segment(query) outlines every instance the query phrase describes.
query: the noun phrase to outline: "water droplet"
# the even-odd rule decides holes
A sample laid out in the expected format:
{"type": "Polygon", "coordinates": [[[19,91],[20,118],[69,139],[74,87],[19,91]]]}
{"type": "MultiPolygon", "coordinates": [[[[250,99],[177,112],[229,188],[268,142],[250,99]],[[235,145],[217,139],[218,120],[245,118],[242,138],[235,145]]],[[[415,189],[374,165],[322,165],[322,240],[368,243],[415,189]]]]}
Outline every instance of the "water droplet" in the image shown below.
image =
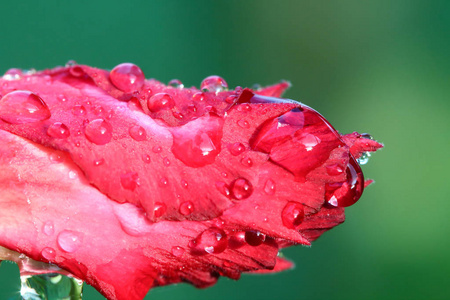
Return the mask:
{"type": "Polygon", "coordinates": [[[55,163],[60,163],[64,161],[64,157],[59,154],[61,153],[54,152],[49,155],[50,162],[51,161],[55,163]]]}
{"type": "Polygon", "coordinates": [[[49,126],[49,127],[47,131],[47,134],[53,138],[62,139],[66,138],[70,136],[70,132],[68,127],[64,124],[60,122],[56,122],[49,126]]]}
{"type": "Polygon", "coordinates": [[[243,119],[239,120],[237,123],[240,127],[245,128],[249,128],[250,126],[250,124],[248,123],[249,122],[243,119]]]}
{"type": "Polygon", "coordinates": [[[334,176],[341,175],[344,171],[344,167],[337,163],[333,164],[328,166],[326,166],[326,170],[328,174],[329,175],[334,176]]]}
{"type": "Polygon", "coordinates": [[[223,119],[219,117],[211,115],[206,115],[190,122],[182,126],[172,128],[173,141],[172,152],[175,156],[187,166],[196,168],[199,167],[214,163],[216,156],[221,152],[221,146],[223,119]]]}
{"type": "Polygon", "coordinates": [[[360,167],[351,154],[346,170],[346,174],[347,178],[345,182],[336,183],[332,183],[326,184],[325,189],[325,198],[328,203],[333,206],[338,207],[347,207],[352,205],[358,201],[363,191],[364,187],[364,177],[360,167]]]}
{"type": "Polygon", "coordinates": [[[66,96],[62,94],[61,94],[57,96],[57,99],[62,102],[66,102],[67,100],[66,96]]]}
{"type": "Polygon", "coordinates": [[[185,249],[179,246],[173,246],[171,249],[171,253],[176,257],[182,257],[185,252],[185,249]]]}
{"type": "Polygon", "coordinates": [[[243,104],[242,104],[238,106],[237,105],[237,110],[240,111],[248,112],[252,110],[252,107],[249,105],[251,104],[245,103],[243,104]]]}
{"type": "Polygon", "coordinates": [[[182,203],[181,202],[179,209],[179,211],[182,215],[186,216],[191,214],[194,210],[194,204],[190,201],[186,201],[182,203]]]}
{"type": "Polygon", "coordinates": [[[272,179],[268,179],[265,184],[264,188],[264,192],[269,195],[274,195],[276,190],[276,184],[272,179]]]}
{"type": "Polygon", "coordinates": [[[21,78],[23,74],[21,69],[14,68],[10,68],[12,69],[7,70],[3,76],[2,78],[5,80],[9,80],[9,81],[13,80],[17,80],[21,78]]]}
{"type": "Polygon", "coordinates": [[[154,95],[148,100],[147,105],[148,109],[152,112],[157,112],[159,111],[173,108],[175,105],[175,103],[171,95],[170,95],[166,93],[158,93],[154,95]]]}
{"type": "Polygon", "coordinates": [[[259,231],[250,230],[245,232],[245,240],[249,245],[254,246],[258,246],[265,242],[266,237],[267,236],[259,231]]]}
{"type": "Polygon", "coordinates": [[[162,177],[159,182],[159,186],[163,187],[167,187],[168,183],[168,179],[166,177],[162,177]]]}
{"type": "Polygon", "coordinates": [[[177,79],[173,79],[169,81],[168,85],[174,88],[183,89],[184,87],[183,83],[179,80],[177,79]]]}
{"type": "Polygon", "coordinates": [[[83,69],[78,65],[74,65],[69,68],[69,72],[72,76],[76,77],[80,77],[84,75],[85,73],[83,69]]]}
{"type": "Polygon", "coordinates": [[[153,152],[156,153],[160,153],[162,150],[163,149],[159,146],[154,146],[152,149],[153,152]]]}
{"type": "Polygon", "coordinates": [[[36,122],[45,120],[51,118],[51,113],[43,99],[42,99],[37,95],[28,91],[17,90],[4,95],[0,100],[0,119],[11,124],[20,124],[36,122]]]}
{"type": "Polygon", "coordinates": [[[129,172],[122,174],[120,177],[120,181],[123,188],[129,190],[134,191],[139,184],[139,177],[137,173],[135,172],[129,172]]]}
{"type": "Polygon", "coordinates": [[[170,166],[170,160],[166,157],[163,159],[163,163],[165,167],[166,165],[166,167],[170,166]]]}
{"type": "Polygon", "coordinates": [[[253,162],[250,157],[245,157],[243,158],[242,158],[240,162],[242,162],[240,163],[246,167],[251,167],[253,164],[253,162]]]}
{"type": "Polygon", "coordinates": [[[298,202],[293,201],[289,201],[285,206],[283,210],[281,215],[282,221],[284,225],[285,226],[290,229],[295,229],[303,222],[304,216],[304,208],[302,204],[298,202]]]}
{"type": "Polygon", "coordinates": [[[238,143],[231,144],[229,148],[231,154],[235,156],[236,156],[242,153],[246,150],[245,146],[241,143],[237,142],[238,143]]]}
{"type": "Polygon", "coordinates": [[[84,106],[80,105],[74,105],[74,107],[72,109],[72,113],[77,116],[82,116],[86,114],[86,108],[84,106]]]}
{"type": "Polygon", "coordinates": [[[104,145],[110,142],[110,141],[112,137],[112,127],[109,123],[102,119],[96,119],[92,121],[85,127],[85,134],[88,140],[95,144],[100,145],[104,145]]]}
{"type": "Polygon", "coordinates": [[[191,249],[193,254],[201,255],[207,253],[212,254],[216,254],[221,253],[227,249],[228,243],[228,239],[226,233],[221,229],[213,227],[204,231],[200,234],[193,240],[188,244],[191,249]]]}
{"type": "Polygon", "coordinates": [[[197,92],[199,93],[195,93],[192,97],[193,101],[200,102],[204,101],[205,97],[203,93],[201,92],[197,92]]]}
{"type": "Polygon", "coordinates": [[[94,166],[99,166],[103,164],[104,164],[104,159],[101,158],[94,161],[94,166]]]}
{"type": "Polygon", "coordinates": [[[215,183],[215,185],[218,191],[225,196],[229,197],[231,193],[229,188],[227,184],[225,182],[219,181],[215,183]]]}
{"type": "Polygon", "coordinates": [[[60,248],[64,251],[70,253],[74,252],[82,245],[82,241],[83,237],[81,233],[69,230],[64,230],[58,235],[57,242],[60,248]]]}
{"type": "Polygon", "coordinates": [[[56,251],[52,248],[48,247],[44,247],[41,252],[41,256],[49,261],[53,261],[54,260],[56,256],[56,251]]]}
{"type": "Polygon", "coordinates": [[[146,163],[150,163],[151,161],[151,159],[149,155],[145,154],[142,155],[142,160],[146,163]]]}
{"type": "Polygon", "coordinates": [[[154,206],[154,216],[155,218],[159,218],[166,212],[167,208],[165,204],[164,203],[156,202],[154,206]]]}
{"type": "Polygon", "coordinates": [[[321,142],[320,138],[317,137],[317,136],[310,134],[305,134],[300,137],[300,139],[294,139],[305,146],[306,151],[310,151],[321,142]]]}
{"type": "Polygon", "coordinates": [[[239,178],[232,182],[231,186],[231,190],[233,198],[237,200],[241,200],[250,197],[253,191],[253,187],[252,185],[247,179],[243,178],[239,178]]]}
{"type": "Polygon", "coordinates": [[[70,67],[78,64],[77,63],[75,60],[70,60],[66,62],[65,67],[70,67]]]}
{"type": "Polygon", "coordinates": [[[50,236],[54,234],[54,225],[52,221],[48,221],[43,224],[42,230],[46,235],[50,236]]]}
{"type": "Polygon", "coordinates": [[[181,186],[186,189],[188,188],[188,182],[184,180],[181,180],[181,186]]]}
{"type": "Polygon", "coordinates": [[[358,157],[357,161],[360,165],[364,165],[367,164],[369,160],[371,155],[370,152],[363,152],[359,158],[358,157]]]}
{"type": "Polygon", "coordinates": [[[146,132],[144,128],[138,125],[136,125],[131,127],[130,126],[129,132],[130,136],[135,140],[138,141],[142,141],[146,140],[146,132]]]}
{"type": "Polygon", "coordinates": [[[205,92],[214,92],[216,93],[224,91],[228,89],[228,85],[224,79],[218,76],[213,75],[206,78],[201,82],[200,89],[205,92]]]}
{"type": "Polygon", "coordinates": [[[144,73],[142,71],[139,67],[131,63],[122,63],[113,68],[109,76],[112,83],[121,91],[129,93],[140,89],[144,83],[145,79],[144,73]]]}
{"type": "Polygon", "coordinates": [[[78,175],[76,171],[70,170],[72,171],[69,171],[68,175],[70,179],[74,179],[78,178],[78,175]]]}
{"type": "Polygon", "coordinates": [[[230,104],[235,102],[236,98],[238,98],[234,95],[231,95],[225,98],[225,102],[230,104]]]}
{"type": "Polygon", "coordinates": [[[104,108],[101,106],[97,105],[93,107],[92,112],[96,115],[98,116],[103,114],[104,112],[104,108]]]}

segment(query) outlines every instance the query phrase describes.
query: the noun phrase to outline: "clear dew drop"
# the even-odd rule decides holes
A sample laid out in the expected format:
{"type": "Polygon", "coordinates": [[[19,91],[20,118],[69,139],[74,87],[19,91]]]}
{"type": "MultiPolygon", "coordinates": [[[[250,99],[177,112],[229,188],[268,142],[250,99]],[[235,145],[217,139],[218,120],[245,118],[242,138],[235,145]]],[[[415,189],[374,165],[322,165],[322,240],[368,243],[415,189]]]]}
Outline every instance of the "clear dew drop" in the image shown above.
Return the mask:
{"type": "Polygon", "coordinates": [[[72,109],[72,114],[76,116],[81,116],[86,115],[86,108],[82,105],[76,104],[78,105],[74,105],[74,107],[72,109]]]}
{"type": "Polygon", "coordinates": [[[371,156],[370,152],[363,152],[361,156],[357,159],[357,161],[360,165],[364,165],[367,164],[371,156]]]}
{"type": "Polygon", "coordinates": [[[164,167],[165,165],[166,167],[170,166],[171,162],[170,161],[166,156],[163,160],[164,167]]]}
{"type": "Polygon", "coordinates": [[[79,249],[82,244],[82,241],[83,237],[81,233],[74,231],[68,230],[64,230],[58,235],[57,242],[58,244],[61,249],[66,252],[71,253],[72,253],[79,249]]]}
{"type": "Polygon", "coordinates": [[[56,122],[49,126],[49,127],[47,130],[47,134],[51,137],[58,139],[64,139],[69,137],[70,135],[70,131],[68,127],[64,124],[60,122],[56,122]]]}
{"type": "Polygon", "coordinates": [[[251,158],[249,157],[245,157],[240,160],[242,161],[240,161],[243,166],[247,167],[251,167],[253,166],[253,162],[251,158]]]}
{"type": "Polygon", "coordinates": [[[50,118],[51,114],[49,109],[43,99],[42,99],[37,95],[29,91],[16,90],[5,95],[0,100],[0,119],[11,124],[22,124],[42,121],[50,118]]]}
{"type": "Polygon", "coordinates": [[[126,172],[120,176],[120,182],[123,188],[127,190],[134,191],[139,184],[139,177],[137,173],[135,172],[126,172]]]}
{"type": "Polygon", "coordinates": [[[147,154],[143,154],[142,157],[142,161],[143,159],[144,163],[148,163],[147,164],[151,162],[151,157],[147,154]]]}
{"type": "Polygon", "coordinates": [[[179,212],[183,215],[186,216],[192,214],[194,210],[194,204],[190,201],[186,201],[182,203],[181,203],[179,208],[179,212]]]}
{"type": "Polygon", "coordinates": [[[52,221],[47,221],[43,224],[42,231],[48,236],[50,236],[54,234],[54,225],[52,221]]]}
{"type": "Polygon", "coordinates": [[[285,226],[290,229],[295,229],[303,222],[304,218],[304,208],[302,204],[298,202],[292,201],[291,201],[287,203],[283,209],[281,216],[282,221],[284,226],[285,226]]]}
{"type": "Polygon", "coordinates": [[[132,138],[137,141],[142,141],[146,140],[146,132],[144,128],[138,125],[135,125],[129,128],[129,133],[132,138]]]}
{"type": "Polygon", "coordinates": [[[268,179],[265,184],[264,188],[264,192],[268,195],[274,195],[276,191],[276,184],[272,179],[268,179]]]}
{"type": "Polygon", "coordinates": [[[85,127],[85,134],[88,140],[93,143],[99,145],[104,145],[110,142],[112,135],[113,128],[112,127],[108,122],[102,119],[96,119],[92,121],[85,127]]]}
{"type": "Polygon", "coordinates": [[[179,80],[177,79],[173,79],[169,81],[168,85],[171,87],[179,89],[183,89],[184,87],[183,83],[179,80]]]}
{"type": "Polygon", "coordinates": [[[247,179],[243,178],[238,178],[231,183],[231,193],[233,198],[237,200],[242,200],[247,198],[250,197],[253,192],[253,187],[252,185],[247,179]]]}
{"type": "Polygon", "coordinates": [[[41,252],[41,256],[49,261],[53,261],[54,260],[56,256],[56,251],[52,248],[48,247],[44,247],[41,252]]]}
{"type": "Polygon", "coordinates": [[[236,156],[244,152],[246,149],[244,145],[241,143],[237,142],[235,143],[230,145],[229,149],[231,154],[234,156],[236,156]]]}
{"type": "Polygon", "coordinates": [[[230,189],[226,183],[221,181],[219,181],[215,183],[215,185],[216,189],[223,195],[227,197],[228,197],[232,194],[231,193],[230,189]]]}
{"type": "Polygon", "coordinates": [[[54,163],[59,163],[64,162],[65,159],[64,158],[61,154],[57,152],[54,152],[49,155],[49,157],[50,161],[54,163]]]}
{"type": "Polygon", "coordinates": [[[250,126],[250,125],[247,120],[243,119],[237,121],[238,126],[240,126],[242,128],[249,128],[250,126]]]}
{"type": "Polygon", "coordinates": [[[193,240],[188,244],[191,249],[192,253],[197,255],[208,254],[216,254],[221,253],[227,249],[228,243],[228,239],[226,233],[221,229],[216,227],[212,227],[207,229],[201,233],[193,240]]]}
{"type": "Polygon", "coordinates": [[[154,153],[158,153],[162,152],[162,150],[161,146],[154,146],[152,149],[152,150],[154,153]]]}
{"type": "Polygon", "coordinates": [[[213,75],[206,78],[201,82],[200,89],[204,92],[213,92],[217,93],[220,92],[225,91],[229,88],[227,83],[222,77],[213,75]]]}
{"type": "Polygon", "coordinates": [[[194,94],[193,93],[192,100],[196,102],[201,102],[205,100],[205,97],[203,93],[202,92],[199,92],[194,94]]]}
{"type": "Polygon", "coordinates": [[[159,218],[164,215],[167,209],[167,207],[164,203],[156,202],[154,206],[154,216],[155,218],[159,218]]]}
{"type": "Polygon", "coordinates": [[[145,79],[144,74],[140,68],[134,64],[130,63],[122,63],[113,68],[109,75],[111,82],[121,91],[129,93],[140,89],[144,83],[145,79]]]}
{"type": "Polygon", "coordinates": [[[245,242],[251,246],[258,246],[265,242],[266,237],[267,236],[259,231],[254,230],[250,230],[245,232],[245,242]]]}
{"type": "Polygon", "coordinates": [[[185,249],[179,246],[173,246],[171,249],[171,253],[176,257],[182,257],[185,252],[185,249]]]}
{"type": "Polygon", "coordinates": [[[186,189],[188,189],[189,185],[187,181],[185,180],[181,180],[181,186],[186,189]]]}
{"type": "Polygon", "coordinates": [[[152,112],[157,112],[159,111],[173,108],[175,105],[175,103],[171,95],[170,95],[166,93],[158,93],[154,95],[148,100],[147,105],[148,109],[152,112]]]}

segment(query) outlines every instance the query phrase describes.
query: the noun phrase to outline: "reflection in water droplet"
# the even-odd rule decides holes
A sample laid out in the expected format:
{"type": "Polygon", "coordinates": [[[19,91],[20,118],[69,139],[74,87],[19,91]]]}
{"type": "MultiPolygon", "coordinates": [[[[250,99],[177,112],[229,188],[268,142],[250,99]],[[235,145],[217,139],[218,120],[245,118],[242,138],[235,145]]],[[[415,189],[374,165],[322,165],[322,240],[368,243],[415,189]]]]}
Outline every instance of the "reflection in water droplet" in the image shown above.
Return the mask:
{"type": "Polygon", "coordinates": [[[186,216],[191,214],[194,210],[194,204],[190,201],[186,201],[182,203],[181,202],[179,209],[179,211],[182,215],[186,216]]]}
{"type": "Polygon", "coordinates": [[[147,105],[148,109],[152,112],[157,112],[159,111],[173,108],[175,105],[175,103],[171,95],[170,95],[166,93],[158,93],[154,95],[148,100],[147,105]]]}
{"type": "Polygon", "coordinates": [[[226,233],[221,229],[213,227],[204,231],[200,234],[193,240],[189,243],[189,247],[190,247],[193,254],[200,255],[208,253],[209,254],[217,254],[225,251],[228,245],[228,239],[226,233]]]}
{"type": "Polygon", "coordinates": [[[138,125],[136,125],[131,127],[130,126],[129,132],[130,136],[135,140],[138,141],[142,141],[146,140],[146,132],[144,128],[138,125]]]}
{"type": "Polygon", "coordinates": [[[266,237],[267,236],[259,231],[250,230],[245,232],[245,240],[249,245],[254,246],[258,246],[265,242],[266,237]]]}
{"type": "Polygon", "coordinates": [[[293,201],[289,201],[285,206],[282,212],[281,217],[284,226],[285,226],[290,229],[295,229],[303,222],[304,216],[304,208],[302,204],[298,202],[293,201]]]}
{"type": "Polygon", "coordinates": [[[69,230],[64,230],[58,235],[57,242],[60,248],[64,251],[70,253],[75,252],[82,244],[83,235],[81,233],[69,230]]]}
{"type": "Polygon", "coordinates": [[[112,127],[109,123],[102,119],[96,119],[92,121],[85,127],[85,134],[88,140],[95,144],[100,145],[104,145],[110,142],[110,141],[112,137],[112,131],[113,131],[112,127]]]}
{"type": "Polygon", "coordinates": [[[51,118],[51,113],[43,99],[42,99],[37,95],[28,91],[17,90],[4,95],[0,100],[0,119],[11,124],[20,124],[36,122],[45,120],[51,118]]]}
{"type": "Polygon", "coordinates": [[[231,192],[234,199],[239,200],[245,199],[251,196],[251,195],[253,191],[253,187],[252,185],[247,179],[243,178],[239,178],[232,182],[231,187],[231,192]]]}
{"type": "Polygon", "coordinates": [[[122,63],[113,68],[109,76],[111,81],[116,87],[122,91],[127,93],[135,91],[140,89],[144,83],[145,78],[144,74],[141,69],[137,66],[131,63],[122,63]]]}
{"type": "Polygon", "coordinates": [[[201,82],[200,89],[205,92],[214,92],[216,93],[224,91],[228,89],[228,85],[224,79],[218,76],[213,75],[206,78],[201,82]]]}
{"type": "Polygon", "coordinates": [[[56,122],[49,126],[49,127],[47,131],[47,134],[53,138],[62,139],[66,138],[70,136],[70,132],[68,127],[64,124],[60,122],[56,122]]]}

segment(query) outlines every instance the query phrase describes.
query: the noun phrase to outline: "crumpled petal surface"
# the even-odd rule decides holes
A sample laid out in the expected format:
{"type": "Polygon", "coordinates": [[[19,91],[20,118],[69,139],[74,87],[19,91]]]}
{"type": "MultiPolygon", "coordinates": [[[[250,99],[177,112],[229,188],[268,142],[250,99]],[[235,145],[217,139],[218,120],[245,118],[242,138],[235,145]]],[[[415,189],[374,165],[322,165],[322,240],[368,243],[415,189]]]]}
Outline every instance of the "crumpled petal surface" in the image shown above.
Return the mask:
{"type": "Polygon", "coordinates": [[[378,150],[382,145],[364,135],[355,133],[342,136],[316,111],[298,102],[276,98],[290,85],[286,82],[254,91],[247,89],[201,91],[197,89],[166,86],[154,79],[144,80],[138,71],[129,83],[127,74],[116,68],[112,72],[81,65],[75,65],[29,74],[4,75],[0,83],[0,246],[25,254],[35,260],[54,263],[95,287],[109,299],[142,299],[150,288],[178,282],[188,282],[202,288],[214,284],[220,275],[237,279],[242,272],[275,272],[290,268],[293,264],[277,257],[279,249],[296,244],[308,245],[325,231],[344,221],[344,208],[359,200],[364,187],[364,178],[356,160],[365,152],[378,150]]]}

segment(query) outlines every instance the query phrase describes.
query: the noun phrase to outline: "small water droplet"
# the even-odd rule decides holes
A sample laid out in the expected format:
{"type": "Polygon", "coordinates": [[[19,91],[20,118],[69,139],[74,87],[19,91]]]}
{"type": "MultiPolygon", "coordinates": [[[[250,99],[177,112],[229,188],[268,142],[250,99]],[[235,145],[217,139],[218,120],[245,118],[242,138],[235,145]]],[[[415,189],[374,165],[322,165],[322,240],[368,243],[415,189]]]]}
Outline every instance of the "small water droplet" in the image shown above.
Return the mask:
{"type": "Polygon", "coordinates": [[[20,124],[36,122],[45,120],[51,118],[51,113],[43,99],[42,99],[37,95],[28,91],[17,90],[4,95],[0,100],[0,119],[11,124],[20,124]]]}
{"type": "Polygon", "coordinates": [[[166,167],[170,166],[170,160],[166,157],[163,159],[163,163],[165,167],[166,165],[166,167]]]}
{"type": "Polygon", "coordinates": [[[48,247],[44,247],[41,252],[41,256],[49,261],[53,261],[54,260],[56,256],[56,251],[52,248],[48,247]]]}
{"type": "Polygon", "coordinates": [[[51,137],[59,139],[63,139],[68,137],[70,136],[70,132],[68,127],[64,124],[60,122],[56,122],[49,126],[49,127],[47,131],[47,134],[51,137]]]}
{"type": "Polygon", "coordinates": [[[357,161],[360,165],[364,165],[367,164],[371,156],[370,152],[363,152],[359,158],[358,157],[357,161]]]}
{"type": "Polygon", "coordinates": [[[177,79],[173,79],[169,81],[168,85],[174,88],[183,89],[184,87],[183,83],[179,80],[177,79]]]}
{"type": "Polygon", "coordinates": [[[58,244],[61,249],[66,252],[71,253],[75,252],[82,244],[83,236],[81,233],[69,230],[64,230],[58,235],[57,242],[58,244]]]}
{"type": "Polygon", "coordinates": [[[121,91],[129,93],[140,89],[144,83],[145,79],[144,74],[140,68],[134,64],[130,63],[122,63],[113,68],[109,75],[111,82],[121,91]]]}
{"type": "Polygon", "coordinates": [[[78,64],[77,63],[75,60],[70,60],[66,62],[65,67],[71,67],[78,64]]]}
{"type": "Polygon", "coordinates": [[[171,253],[176,257],[182,257],[185,252],[185,249],[179,246],[173,246],[171,249],[171,253]]]}
{"type": "Polygon", "coordinates": [[[246,167],[251,167],[253,166],[253,162],[250,157],[245,157],[243,158],[242,158],[240,162],[242,162],[240,163],[246,167]]]}
{"type": "Polygon", "coordinates": [[[156,202],[154,206],[154,217],[156,218],[160,218],[166,212],[167,208],[165,204],[164,203],[156,202]]]}
{"type": "Polygon", "coordinates": [[[231,144],[229,148],[230,152],[233,156],[236,156],[242,153],[246,150],[245,146],[241,143],[237,142],[238,143],[231,144]]]}
{"type": "Polygon", "coordinates": [[[57,100],[61,101],[62,102],[66,102],[67,101],[67,97],[65,95],[61,94],[57,96],[57,100]]]}
{"type": "Polygon", "coordinates": [[[347,180],[343,182],[333,183],[329,183],[325,185],[325,200],[331,205],[337,207],[347,207],[352,205],[358,201],[364,189],[364,177],[360,167],[351,154],[346,171],[347,180]]]}
{"type": "Polygon", "coordinates": [[[99,145],[104,145],[110,142],[110,141],[112,137],[112,131],[113,131],[112,127],[109,123],[102,119],[96,119],[92,121],[85,127],[85,134],[88,140],[93,143],[99,145]]]}
{"type": "Polygon", "coordinates": [[[78,175],[76,171],[70,170],[72,171],[69,171],[68,175],[70,179],[74,179],[78,178],[78,175]]]}
{"type": "Polygon", "coordinates": [[[152,149],[153,152],[156,153],[160,153],[162,150],[161,146],[154,146],[152,149]]]}
{"type": "Polygon", "coordinates": [[[265,184],[264,188],[264,192],[269,195],[274,195],[276,190],[276,184],[272,179],[268,179],[265,184]]]}
{"type": "Polygon", "coordinates": [[[227,184],[225,182],[219,181],[215,183],[215,185],[218,191],[225,196],[229,197],[231,193],[229,188],[227,184]]]}
{"type": "Polygon", "coordinates": [[[85,73],[83,69],[78,65],[74,65],[69,68],[69,72],[72,76],[76,77],[80,77],[84,75],[85,73]]]}
{"type": "Polygon", "coordinates": [[[191,247],[192,253],[198,255],[207,254],[205,253],[212,254],[216,254],[221,253],[227,249],[228,243],[228,239],[226,233],[221,229],[214,227],[207,229],[201,233],[193,240],[189,243],[189,247],[191,247]]]}
{"type": "Polygon", "coordinates": [[[46,221],[43,225],[42,230],[46,235],[50,236],[54,234],[54,225],[52,221],[46,221]]]}
{"type": "Polygon", "coordinates": [[[249,245],[254,246],[258,246],[265,242],[266,237],[267,236],[259,231],[251,230],[245,232],[245,240],[249,245]]]}
{"type": "Polygon", "coordinates": [[[240,111],[248,112],[252,110],[252,106],[251,108],[250,104],[246,103],[242,104],[237,106],[237,110],[240,111]]]}
{"type": "Polygon", "coordinates": [[[182,203],[181,202],[179,209],[179,211],[182,215],[186,216],[191,214],[194,210],[194,204],[190,201],[186,201],[182,203]]]}
{"type": "Polygon", "coordinates": [[[142,160],[146,163],[150,163],[151,161],[151,159],[149,155],[145,154],[142,155],[142,160]]]}
{"type": "Polygon", "coordinates": [[[123,188],[129,190],[134,191],[139,184],[139,177],[137,173],[135,172],[129,172],[122,174],[120,177],[120,181],[123,188]]]}
{"type": "Polygon", "coordinates": [[[250,124],[248,123],[249,122],[243,119],[239,120],[237,123],[240,127],[245,128],[249,128],[250,126],[250,124]]]}
{"type": "Polygon", "coordinates": [[[243,178],[239,178],[232,182],[231,187],[231,192],[234,199],[239,200],[245,199],[251,196],[251,195],[253,191],[253,187],[252,185],[247,179],[243,178]]]}
{"type": "Polygon", "coordinates": [[[192,97],[193,101],[200,102],[204,101],[205,97],[203,93],[202,92],[199,92],[195,93],[192,97]]]}
{"type": "Polygon", "coordinates": [[[228,85],[224,79],[218,76],[213,75],[206,78],[201,82],[200,89],[205,92],[214,92],[216,93],[224,91],[228,89],[228,85]]]}
{"type": "Polygon", "coordinates": [[[225,102],[230,104],[235,102],[236,98],[238,98],[234,95],[231,95],[225,98],[225,102]]]}
{"type": "Polygon", "coordinates": [[[84,106],[80,105],[74,105],[74,107],[72,109],[72,114],[76,115],[77,116],[82,116],[86,114],[86,108],[84,106]]]}
{"type": "Polygon", "coordinates": [[[50,162],[51,161],[55,163],[60,163],[64,161],[64,157],[59,154],[61,153],[54,152],[49,155],[50,162]]]}
{"type": "Polygon", "coordinates": [[[23,74],[21,69],[14,68],[10,68],[12,69],[7,70],[3,76],[2,78],[5,80],[11,81],[12,80],[17,80],[21,78],[23,74]]]}
{"type": "Polygon", "coordinates": [[[166,177],[162,177],[159,182],[159,186],[163,187],[167,187],[168,183],[168,179],[166,177]]]}
{"type": "Polygon", "coordinates": [[[94,166],[99,166],[103,164],[104,164],[104,160],[105,159],[101,158],[94,161],[94,166]]]}
{"type": "Polygon", "coordinates": [[[171,95],[170,95],[166,93],[158,93],[154,95],[148,100],[147,105],[148,109],[152,112],[157,112],[159,111],[173,108],[175,105],[175,103],[171,95]]]}
{"type": "Polygon", "coordinates": [[[188,182],[184,180],[181,180],[181,186],[186,189],[188,188],[188,182]]]}
{"type": "Polygon", "coordinates": [[[135,125],[129,128],[129,133],[132,138],[137,141],[142,141],[146,140],[146,132],[144,128],[138,125],[135,125]]]}
{"type": "Polygon", "coordinates": [[[295,229],[303,222],[304,216],[304,208],[302,204],[298,202],[292,201],[291,201],[287,203],[283,209],[281,216],[282,221],[284,225],[285,226],[290,229],[295,229]]]}

